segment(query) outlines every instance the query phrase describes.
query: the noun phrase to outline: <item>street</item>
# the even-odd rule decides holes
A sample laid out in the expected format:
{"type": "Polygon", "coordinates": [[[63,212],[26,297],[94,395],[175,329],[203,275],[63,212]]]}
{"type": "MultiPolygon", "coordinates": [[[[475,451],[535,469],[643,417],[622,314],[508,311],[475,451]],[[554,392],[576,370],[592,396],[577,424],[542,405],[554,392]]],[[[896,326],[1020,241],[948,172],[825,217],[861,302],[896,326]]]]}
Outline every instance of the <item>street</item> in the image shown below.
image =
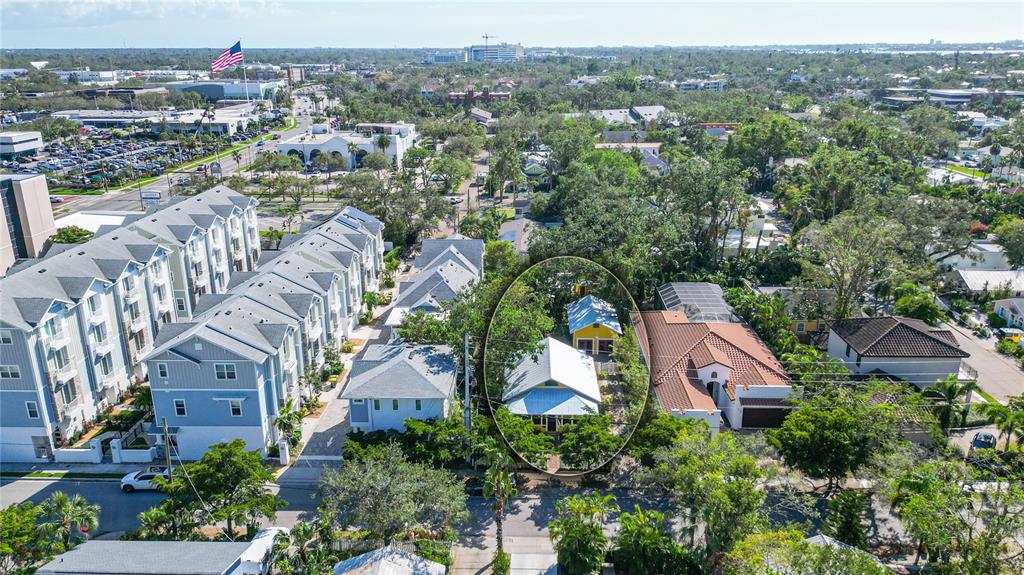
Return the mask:
{"type": "Polygon", "coordinates": [[[1024,373],[1017,362],[994,351],[992,342],[980,340],[968,330],[954,324],[943,324],[943,328],[953,330],[960,348],[972,355],[965,361],[978,371],[978,385],[998,401],[1005,402],[1008,397],[1024,393],[1024,373]]]}

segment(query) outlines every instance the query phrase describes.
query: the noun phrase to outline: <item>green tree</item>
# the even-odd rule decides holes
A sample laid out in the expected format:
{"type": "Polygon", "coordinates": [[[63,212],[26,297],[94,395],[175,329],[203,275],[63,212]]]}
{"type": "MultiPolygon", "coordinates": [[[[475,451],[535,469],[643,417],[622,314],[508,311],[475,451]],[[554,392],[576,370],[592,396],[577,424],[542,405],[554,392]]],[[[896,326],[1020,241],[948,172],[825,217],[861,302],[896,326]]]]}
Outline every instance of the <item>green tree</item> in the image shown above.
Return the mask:
{"type": "Polygon", "coordinates": [[[274,520],[278,509],[287,503],[272,493],[267,484],[275,479],[273,475],[263,464],[261,454],[257,451],[246,451],[246,443],[238,438],[230,442],[213,444],[199,461],[183,465],[164,486],[172,505],[190,507],[198,504],[207,514],[210,522],[224,522],[224,536],[233,541],[238,535],[234,527],[243,523],[251,533],[262,520],[274,520]]]}
{"type": "Polygon", "coordinates": [[[924,389],[922,393],[925,397],[934,402],[933,411],[944,434],[948,436],[950,428],[956,423],[965,424],[969,413],[971,398],[972,393],[977,389],[977,384],[973,382],[960,382],[956,374],[952,374],[945,379],[939,381],[924,389]]]}
{"type": "Polygon", "coordinates": [[[386,171],[392,168],[391,162],[385,154],[381,152],[372,152],[363,156],[361,163],[364,167],[373,171],[386,171]]]}
{"type": "Polygon", "coordinates": [[[578,469],[595,469],[604,465],[616,454],[623,444],[623,439],[611,432],[611,418],[606,415],[593,414],[579,417],[576,421],[564,425],[560,431],[560,438],[559,449],[563,466],[578,469]]]}
{"type": "Polygon", "coordinates": [[[945,317],[945,312],[937,302],[933,293],[929,290],[925,290],[917,293],[905,295],[897,299],[894,306],[894,313],[899,316],[917,319],[925,322],[930,325],[937,326],[945,317]]]}
{"type": "Polygon", "coordinates": [[[766,496],[758,484],[767,477],[767,472],[750,450],[732,434],[722,433],[710,437],[707,425],[700,421],[698,425],[681,427],[671,447],[657,449],[654,453],[654,464],[640,474],[641,481],[667,490],[679,517],[683,518],[683,531],[689,534],[691,547],[696,545],[699,526],[703,526],[703,552],[711,566],[718,565],[723,554],[729,551],[739,539],[760,528],[766,521],[762,506],[766,496]]]}
{"type": "Polygon", "coordinates": [[[519,270],[522,265],[522,261],[511,242],[498,240],[486,242],[484,256],[484,273],[488,275],[488,279],[495,278],[504,278],[513,277],[519,270]]]}
{"type": "Polygon", "coordinates": [[[43,514],[43,510],[30,501],[11,505],[0,510],[0,573],[7,575],[22,572],[41,560],[45,555],[45,545],[37,522],[43,514]]]}
{"type": "Polygon", "coordinates": [[[293,398],[289,398],[283,406],[279,410],[274,422],[275,427],[283,438],[287,439],[290,448],[295,449],[301,441],[302,435],[302,412],[295,406],[293,398]]]}
{"type": "Polygon", "coordinates": [[[512,414],[506,406],[502,405],[493,412],[495,423],[505,440],[516,454],[520,458],[532,465],[541,469],[545,469],[547,465],[547,458],[554,450],[554,442],[551,436],[541,431],[538,431],[529,419],[512,414]]]}
{"type": "Polygon", "coordinates": [[[828,502],[828,512],[821,530],[826,534],[844,543],[860,549],[867,549],[867,538],[865,529],[866,513],[866,505],[865,496],[850,490],[843,490],[828,502]]]}
{"type": "Polygon", "coordinates": [[[805,255],[803,277],[808,286],[833,290],[835,294],[835,304],[834,313],[836,318],[852,317],[862,295],[878,284],[892,280],[902,270],[896,251],[896,239],[899,235],[900,224],[873,215],[844,212],[824,226],[813,226],[802,234],[805,255]]]}
{"type": "Polygon", "coordinates": [[[1024,266],[1024,219],[1017,217],[1005,219],[993,228],[998,240],[999,244],[1004,248],[1004,252],[1010,265],[1016,268],[1024,266]]]}
{"type": "Polygon", "coordinates": [[[816,479],[828,479],[826,491],[832,491],[838,481],[868,462],[872,453],[873,445],[865,440],[870,422],[863,421],[856,413],[852,413],[841,407],[831,409],[808,405],[802,405],[787,416],[781,428],[769,431],[769,439],[779,450],[786,464],[816,479]]]}
{"type": "Polygon", "coordinates": [[[556,504],[557,517],[549,525],[550,536],[554,544],[559,566],[569,575],[592,575],[599,571],[610,542],[604,531],[604,524],[618,508],[612,495],[587,494],[585,495],[573,495],[559,500],[556,504]]]}
{"type": "Polygon", "coordinates": [[[673,540],[671,525],[664,513],[653,510],[643,510],[637,505],[634,513],[624,512],[619,516],[620,528],[611,555],[617,571],[629,575],[697,575],[701,573],[700,567],[692,554],[673,540]]]}
{"type": "Polygon", "coordinates": [[[70,549],[77,540],[76,532],[84,534],[98,527],[99,521],[100,505],[90,504],[79,494],[69,496],[60,490],[52,494],[39,505],[45,518],[42,528],[48,535],[57,539],[57,543],[53,546],[58,553],[70,549]]]}
{"type": "Polygon", "coordinates": [[[991,402],[979,405],[977,409],[982,415],[986,416],[999,431],[1000,438],[1005,438],[1004,449],[1009,451],[1015,436],[1018,438],[1018,443],[1024,440],[1024,406],[1022,400],[1010,401],[1008,405],[991,402]]]}
{"type": "Polygon", "coordinates": [[[382,452],[369,455],[361,461],[348,462],[339,469],[326,471],[321,480],[319,490],[324,499],[320,510],[331,514],[335,527],[365,529],[375,537],[389,542],[410,530],[419,529],[441,531],[450,528],[467,517],[466,504],[467,497],[462,484],[451,472],[428,465],[409,462],[398,445],[390,444],[382,452]]]}
{"type": "Polygon", "coordinates": [[[83,243],[89,240],[94,236],[94,232],[74,225],[68,225],[60,228],[49,238],[51,242],[59,244],[74,244],[83,243]]]}
{"type": "Polygon", "coordinates": [[[794,528],[781,531],[768,531],[750,535],[744,538],[727,557],[724,563],[724,575],[818,575],[831,574],[854,575],[888,575],[893,572],[874,557],[858,549],[827,545],[816,546],[806,542],[802,533],[794,528]]]}
{"type": "Polygon", "coordinates": [[[504,554],[503,537],[503,529],[505,513],[509,499],[514,498],[517,494],[514,476],[514,462],[500,442],[494,442],[492,447],[485,455],[484,459],[488,467],[485,473],[483,492],[485,496],[494,498],[493,508],[495,515],[497,549],[496,556],[504,554]]]}
{"type": "Polygon", "coordinates": [[[653,465],[655,460],[655,453],[658,449],[671,447],[681,433],[691,433],[690,429],[684,432],[684,428],[699,426],[700,421],[690,418],[674,417],[659,410],[652,418],[639,426],[634,433],[628,445],[629,452],[645,466],[649,467],[653,465]]]}

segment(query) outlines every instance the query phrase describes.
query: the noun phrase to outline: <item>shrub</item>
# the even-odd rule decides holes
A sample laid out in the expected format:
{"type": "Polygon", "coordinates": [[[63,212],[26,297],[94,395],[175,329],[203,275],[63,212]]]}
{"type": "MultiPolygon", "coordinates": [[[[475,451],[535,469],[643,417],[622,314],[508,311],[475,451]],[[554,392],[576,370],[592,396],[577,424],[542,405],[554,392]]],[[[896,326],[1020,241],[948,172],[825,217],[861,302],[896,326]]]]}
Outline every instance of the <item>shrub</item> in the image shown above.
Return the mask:
{"type": "Polygon", "coordinates": [[[990,312],[988,315],[988,321],[991,327],[996,329],[1006,327],[1006,322],[1004,319],[994,312],[990,312]]]}
{"type": "Polygon", "coordinates": [[[492,564],[492,575],[508,575],[510,572],[511,559],[509,554],[501,549],[495,552],[492,564]]]}
{"type": "Polygon", "coordinates": [[[340,349],[341,353],[352,353],[354,349],[354,344],[350,341],[346,341],[341,344],[340,349]]]}
{"type": "Polygon", "coordinates": [[[425,559],[447,566],[452,565],[452,558],[449,547],[445,542],[431,539],[420,539],[415,541],[416,553],[425,559]]]}
{"type": "Polygon", "coordinates": [[[1024,355],[1024,351],[1018,343],[1008,339],[1000,340],[996,345],[996,350],[1000,353],[1016,357],[1020,357],[1024,355]]]}

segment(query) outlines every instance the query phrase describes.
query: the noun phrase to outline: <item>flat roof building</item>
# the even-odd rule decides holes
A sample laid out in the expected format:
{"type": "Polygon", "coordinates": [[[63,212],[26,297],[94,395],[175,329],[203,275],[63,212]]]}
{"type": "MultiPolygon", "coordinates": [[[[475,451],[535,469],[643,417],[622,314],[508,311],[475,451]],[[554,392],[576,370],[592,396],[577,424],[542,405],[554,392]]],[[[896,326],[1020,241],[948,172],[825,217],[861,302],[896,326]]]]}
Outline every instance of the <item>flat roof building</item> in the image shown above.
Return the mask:
{"type": "Polygon", "coordinates": [[[3,217],[3,224],[0,228],[0,276],[4,275],[14,264],[17,259],[39,257],[46,248],[49,237],[56,232],[46,179],[43,175],[25,174],[16,175],[0,175],[0,211],[3,217]]]}
{"type": "Polygon", "coordinates": [[[474,45],[466,48],[470,61],[502,63],[522,60],[525,56],[523,48],[521,44],[517,44],[499,43],[501,44],[474,45]]]}
{"type": "Polygon", "coordinates": [[[248,81],[236,80],[206,80],[204,81],[187,81],[171,82],[166,84],[167,88],[181,92],[196,92],[211,101],[227,99],[250,99],[254,100],[271,99],[277,91],[284,88],[284,82],[280,80],[252,80],[248,81]]]}
{"type": "Polygon", "coordinates": [[[44,144],[41,133],[37,131],[9,131],[7,132],[0,132],[0,159],[8,160],[27,155],[32,155],[37,151],[43,148],[44,144]]]}

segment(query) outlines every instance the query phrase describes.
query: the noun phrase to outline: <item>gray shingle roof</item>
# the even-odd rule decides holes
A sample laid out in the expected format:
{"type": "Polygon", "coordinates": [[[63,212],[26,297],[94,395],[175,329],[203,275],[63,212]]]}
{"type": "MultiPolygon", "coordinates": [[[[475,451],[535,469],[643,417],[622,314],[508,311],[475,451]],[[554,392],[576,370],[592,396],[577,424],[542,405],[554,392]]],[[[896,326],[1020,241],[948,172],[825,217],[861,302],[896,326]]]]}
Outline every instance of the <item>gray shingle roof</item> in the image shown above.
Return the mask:
{"type": "Polygon", "coordinates": [[[420,253],[414,261],[414,265],[419,268],[425,268],[443,252],[453,246],[460,253],[479,270],[483,270],[483,262],[484,244],[483,240],[467,238],[460,236],[451,236],[444,239],[431,239],[423,240],[420,253]]]}
{"type": "Polygon", "coordinates": [[[334,575],[445,575],[446,569],[444,565],[427,560],[392,546],[387,546],[337,563],[334,567],[334,575]]]}
{"type": "Polygon", "coordinates": [[[440,399],[452,397],[456,379],[456,368],[454,359],[448,346],[414,346],[394,344],[375,344],[367,347],[362,357],[353,362],[349,380],[341,397],[347,399],[395,398],[400,399],[440,399]]]}
{"type": "Polygon", "coordinates": [[[887,316],[878,317],[835,320],[828,322],[831,330],[860,355],[871,357],[922,357],[965,358],[971,355],[958,348],[955,337],[950,331],[934,328],[921,321],[913,319],[887,316]]]}
{"type": "Polygon", "coordinates": [[[223,575],[249,546],[249,543],[217,542],[151,541],[94,541],[85,542],[60,555],[36,571],[41,575],[73,574],[78,575],[130,575],[223,575]]]}

